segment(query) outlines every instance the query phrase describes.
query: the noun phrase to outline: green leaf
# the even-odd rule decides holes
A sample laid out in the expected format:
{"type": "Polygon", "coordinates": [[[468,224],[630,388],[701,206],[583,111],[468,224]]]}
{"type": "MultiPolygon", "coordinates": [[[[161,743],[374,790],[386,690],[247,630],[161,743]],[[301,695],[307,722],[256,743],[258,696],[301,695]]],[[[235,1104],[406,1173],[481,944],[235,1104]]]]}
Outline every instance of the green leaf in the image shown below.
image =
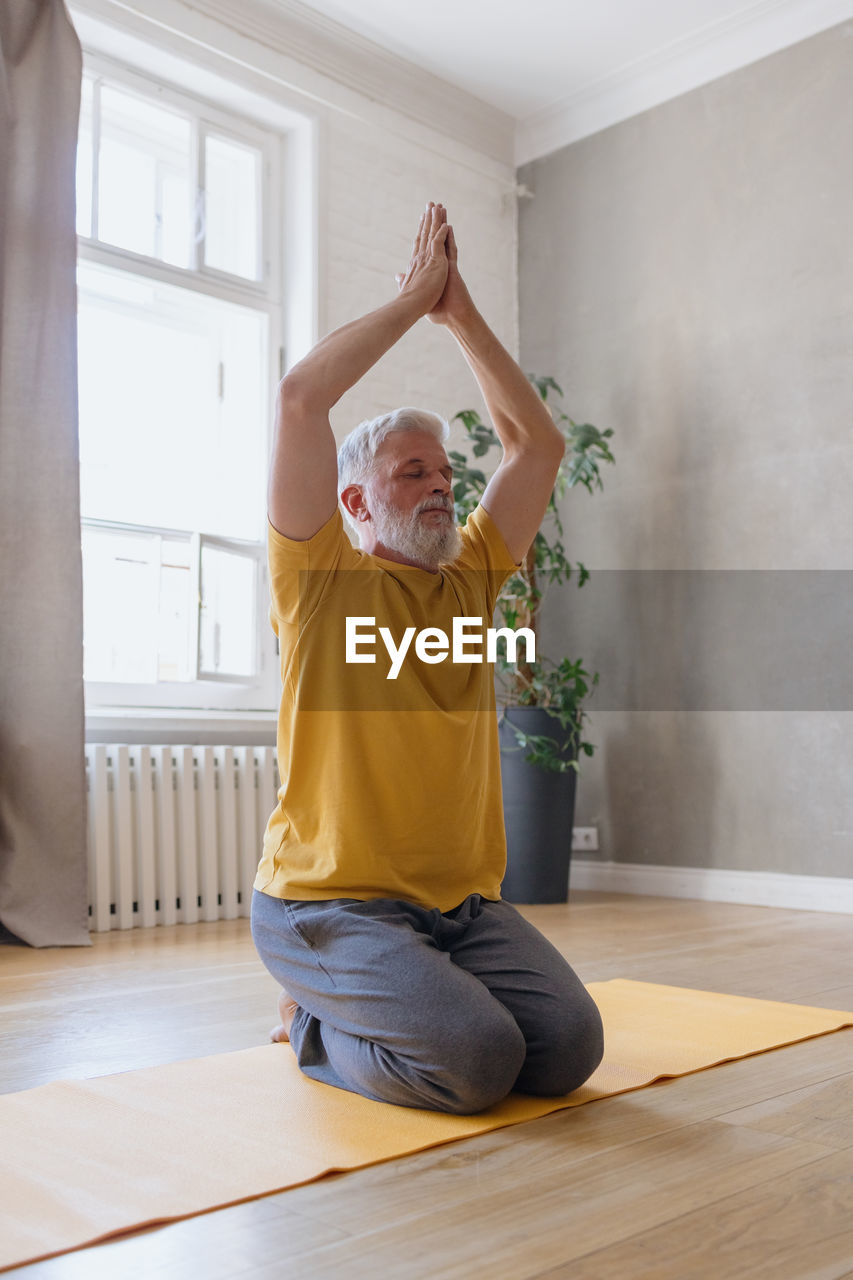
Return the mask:
{"type": "Polygon", "coordinates": [[[549,376],[540,376],[533,374],[527,374],[528,379],[537,389],[543,401],[547,401],[548,390],[554,390],[562,397],[563,391],[553,378],[549,376]]]}

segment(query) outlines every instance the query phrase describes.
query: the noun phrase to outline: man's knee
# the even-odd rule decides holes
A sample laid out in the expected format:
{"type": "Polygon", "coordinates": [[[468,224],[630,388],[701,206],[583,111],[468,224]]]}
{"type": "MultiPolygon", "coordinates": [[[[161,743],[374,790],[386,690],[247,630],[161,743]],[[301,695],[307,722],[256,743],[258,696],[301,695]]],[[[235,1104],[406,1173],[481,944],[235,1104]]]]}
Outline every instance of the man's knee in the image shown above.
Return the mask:
{"type": "Polygon", "coordinates": [[[456,1114],[472,1114],[485,1110],[503,1100],[511,1091],[522,1068],[526,1053],[526,1042],[514,1019],[500,1007],[495,1016],[486,1022],[474,1023],[463,1036],[457,1035],[447,1047],[447,1063],[434,1079],[440,1096],[439,1109],[456,1114]]]}
{"type": "Polygon", "coordinates": [[[496,1000],[491,1007],[455,1011],[457,1016],[426,1025],[416,1042],[392,1044],[339,1031],[300,1011],[293,1023],[291,1039],[301,1069],[310,1075],[385,1103],[458,1114],[474,1114],[500,1102],[512,1089],[525,1058],[527,1042],[511,1015],[496,1000]]]}
{"type": "Polygon", "coordinates": [[[574,1001],[561,1017],[551,1024],[546,1040],[539,1053],[531,1055],[520,1075],[517,1085],[520,1091],[543,1096],[562,1096],[572,1092],[586,1082],[602,1062],[604,1050],[604,1039],[602,1019],[598,1009],[590,996],[581,1001],[574,1001]]]}
{"type": "Polygon", "coordinates": [[[592,999],[588,998],[582,1010],[575,1015],[571,1027],[567,1029],[565,1051],[564,1078],[560,1083],[560,1092],[569,1093],[584,1084],[600,1065],[604,1052],[604,1038],[603,1025],[600,1013],[592,999]]]}

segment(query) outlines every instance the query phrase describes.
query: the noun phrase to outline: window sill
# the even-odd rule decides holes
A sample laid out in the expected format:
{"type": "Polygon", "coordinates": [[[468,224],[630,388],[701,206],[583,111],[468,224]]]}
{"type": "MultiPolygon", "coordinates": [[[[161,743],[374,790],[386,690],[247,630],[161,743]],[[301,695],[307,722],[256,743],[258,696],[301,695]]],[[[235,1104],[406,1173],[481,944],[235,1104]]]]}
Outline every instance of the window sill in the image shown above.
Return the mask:
{"type": "Polygon", "coordinates": [[[113,743],[130,742],[146,745],[169,744],[256,746],[275,745],[278,715],[276,711],[236,711],[157,708],[111,707],[103,706],[87,711],[85,719],[85,739],[87,743],[113,743]]]}

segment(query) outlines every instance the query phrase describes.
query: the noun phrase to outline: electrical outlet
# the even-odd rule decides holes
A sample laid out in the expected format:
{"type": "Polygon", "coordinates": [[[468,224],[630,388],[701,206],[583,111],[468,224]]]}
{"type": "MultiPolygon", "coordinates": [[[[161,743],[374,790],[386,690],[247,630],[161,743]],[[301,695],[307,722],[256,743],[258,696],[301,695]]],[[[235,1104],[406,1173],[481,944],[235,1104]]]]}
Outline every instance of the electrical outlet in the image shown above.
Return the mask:
{"type": "Polygon", "coordinates": [[[584,851],[586,852],[598,850],[598,831],[596,827],[574,827],[572,833],[572,851],[584,851]]]}

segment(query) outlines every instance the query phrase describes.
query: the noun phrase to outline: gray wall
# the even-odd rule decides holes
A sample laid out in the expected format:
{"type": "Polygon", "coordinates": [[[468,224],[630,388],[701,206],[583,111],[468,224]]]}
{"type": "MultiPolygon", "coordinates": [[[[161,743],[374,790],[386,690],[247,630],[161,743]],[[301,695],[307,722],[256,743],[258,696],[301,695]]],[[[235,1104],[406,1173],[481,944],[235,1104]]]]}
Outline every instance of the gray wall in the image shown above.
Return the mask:
{"type": "Polygon", "coordinates": [[[582,772],[576,821],[599,824],[604,859],[839,876],[853,876],[853,700],[849,686],[853,542],[853,23],[848,22],[522,168],[518,176],[536,195],[520,202],[520,334],[524,368],[554,375],[566,391],[566,409],[575,420],[613,427],[617,466],[608,469],[604,494],[573,490],[563,502],[568,552],[600,575],[578,593],[565,587],[547,597],[539,648],[555,657],[582,655],[603,673],[590,729],[599,751],[582,772]]]}

